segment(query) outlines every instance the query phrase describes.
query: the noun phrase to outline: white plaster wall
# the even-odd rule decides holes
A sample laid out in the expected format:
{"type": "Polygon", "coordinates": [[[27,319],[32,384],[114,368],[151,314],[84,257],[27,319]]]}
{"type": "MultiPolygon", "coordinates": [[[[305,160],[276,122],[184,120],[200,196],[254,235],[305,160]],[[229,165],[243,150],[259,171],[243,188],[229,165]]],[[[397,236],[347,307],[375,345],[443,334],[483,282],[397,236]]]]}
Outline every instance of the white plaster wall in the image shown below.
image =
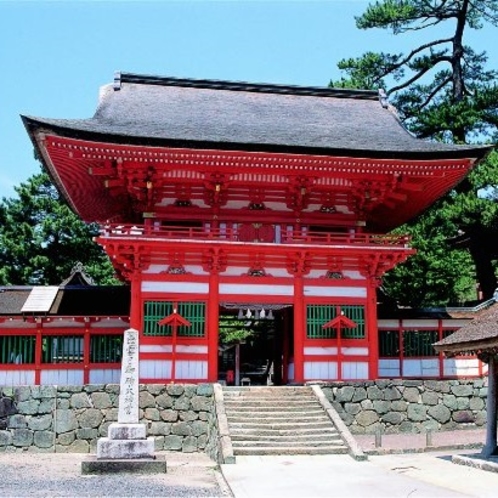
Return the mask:
{"type": "Polygon", "coordinates": [[[304,286],[304,295],[312,297],[353,297],[366,298],[367,293],[366,288],[362,287],[350,287],[316,286],[304,286]]]}
{"type": "Polygon", "coordinates": [[[208,365],[208,361],[190,360],[180,360],[175,362],[175,379],[207,379],[208,365]]]}
{"type": "Polygon", "coordinates": [[[364,380],[368,379],[368,362],[343,362],[341,365],[341,372],[343,380],[364,380]]]}
{"type": "Polygon", "coordinates": [[[304,376],[305,380],[336,380],[338,377],[338,369],[337,362],[316,362],[304,361],[304,376]]]}
{"type": "Polygon", "coordinates": [[[22,370],[18,371],[12,370],[7,370],[5,371],[0,371],[0,385],[6,386],[19,385],[35,385],[35,370],[22,370]]]}
{"type": "Polygon", "coordinates": [[[439,377],[439,360],[436,358],[432,359],[403,359],[403,377],[439,377]]]}
{"type": "Polygon", "coordinates": [[[97,369],[93,370],[90,370],[89,375],[89,384],[104,384],[113,383],[120,384],[120,378],[121,374],[120,369],[97,369]]]}
{"type": "MultiPolygon", "coordinates": [[[[208,347],[203,345],[176,345],[175,350],[177,352],[191,354],[207,354],[208,350],[208,347]]],[[[172,352],[172,344],[166,345],[140,345],[140,353],[168,353],[172,352]]]]}
{"type": "Polygon", "coordinates": [[[187,282],[176,282],[171,281],[163,282],[143,281],[141,287],[142,292],[159,292],[170,293],[193,294],[207,294],[209,290],[209,286],[208,283],[187,282]]]}
{"type": "Polygon", "coordinates": [[[467,376],[479,376],[479,360],[476,358],[464,358],[450,359],[446,358],[443,360],[444,370],[444,376],[458,376],[462,377],[467,376]]]}
{"type": "Polygon", "coordinates": [[[381,359],[378,364],[379,376],[387,378],[396,378],[400,377],[400,359],[388,359],[390,360],[381,359]]]}
{"type": "Polygon", "coordinates": [[[84,376],[83,374],[83,370],[42,370],[40,378],[40,385],[83,385],[84,376]]]}

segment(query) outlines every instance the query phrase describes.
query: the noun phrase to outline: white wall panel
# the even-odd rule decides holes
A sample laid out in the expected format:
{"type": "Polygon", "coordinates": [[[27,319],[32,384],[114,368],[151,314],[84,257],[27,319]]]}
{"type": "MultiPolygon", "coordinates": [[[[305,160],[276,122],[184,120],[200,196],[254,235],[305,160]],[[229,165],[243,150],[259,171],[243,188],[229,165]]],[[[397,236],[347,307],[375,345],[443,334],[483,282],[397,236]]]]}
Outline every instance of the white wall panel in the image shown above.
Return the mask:
{"type": "Polygon", "coordinates": [[[403,360],[403,377],[439,377],[439,362],[437,358],[433,359],[407,359],[403,360]]]}
{"type": "Polygon", "coordinates": [[[171,378],[171,361],[167,360],[140,360],[140,378],[155,379],[162,379],[171,378]]]}
{"type": "Polygon", "coordinates": [[[396,359],[390,360],[385,360],[381,359],[378,364],[379,376],[386,378],[396,378],[400,377],[400,360],[396,359]]]}
{"type": "Polygon", "coordinates": [[[40,383],[42,385],[84,385],[83,370],[41,370],[40,383]]]}
{"type": "Polygon", "coordinates": [[[294,364],[292,361],[288,366],[288,380],[290,381],[294,380],[294,364]]]}
{"type": "Polygon", "coordinates": [[[343,380],[363,380],[368,379],[368,362],[343,362],[341,365],[341,376],[343,380]]]}
{"type": "Polygon", "coordinates": [[[337,351],[337,347],[305,347],[304,350],[304,354],[307,355],[337,355],[338,349],[337,351]]]}
{"type": "Polygon", "coordinates": [[[207,294],[209,289],[208,283],[190,282],[182,282],[174,281],[163,282],[143,281],[141,287],[142,292],[162,292],[166,293],[203,294],[207,294]]]}
{"type": "Polygon", "coordinates": [[[97,369],[93,370],[90,370],[89,375],[89,384],[104,384],[115,383],[120,384],[120,375],[121,373],[119,369],[97,369]]]}
{"type": "Polygon", "coordinates": [[[336,362],[316,362],[304,361],[304,376],[305,380],[334,380],[338,378],[338,368],[336,362]]]}
{"type": "Polygon", "coordinates": [[[444,371],[444,376],[479,376],[479,360],[476,358],[467,358],[457,359],[452,358],[452,359],[443,359],[444,371]]]}
{"type": "Polygon", "coordinates": [[[259,296],[263,295],[284,296],[293,296],[293,285],[284,285],[246,284],[234,284],[222,283],[219,287],[219,291],[220,295],[252,295],[259,296]]]}
{"type": "Polygon", "coordinates": [[[364,347],[343,347],[342,349],[341,347],[341,352],[343,355],[347,355],[351,356],[354,355],[363,356],[367,356],[369,352],[368,348],[364,347]]]}
{"type": "Polygon", "coordinates": [[[304,286],[304,296],[323,297],[354,297],[365,298],[367,293],[366,288],[362,287],[346,287],[312,286],[304,286]]]}
{"type": "Polygon", "coordinates": [[[390,328],[390,329],[399,327],[399,321],[395,319],[380,319],[382,320],[378,320],[378,327],[379,329],[386,328],[390,328]]]}
{"type": "Polygon", "coordinates": [[[35,384],[35,370],[22,370],[18,371],[10,370],[5,371],[0,371],[0,386],[10,386],[31,385],[35,384]]]}
{"type": "MultiPolygon", "coordinates": [[[[180,353],[203,354],[207,354],[208,350],[208,347],[203,345],[176,345],[175,351],[180,353]]],[[[172,352],[172,345],[140,345],[140,353],[168,353],[172,352]]]]}
{"type": "Polygon", "coordinates": [[[207,379],[207,375],[208,367],[207,361],[189,360],[180,360],[175,362],[175,379],[207,379]]]}

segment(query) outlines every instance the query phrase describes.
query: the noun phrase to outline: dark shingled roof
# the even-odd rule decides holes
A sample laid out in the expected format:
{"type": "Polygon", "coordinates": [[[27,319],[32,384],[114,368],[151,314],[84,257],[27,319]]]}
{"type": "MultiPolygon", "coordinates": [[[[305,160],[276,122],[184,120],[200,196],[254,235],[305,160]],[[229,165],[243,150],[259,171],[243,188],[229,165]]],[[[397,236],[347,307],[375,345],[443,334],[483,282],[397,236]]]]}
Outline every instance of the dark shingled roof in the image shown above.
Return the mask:
{"type": "Polygon", "coordinates": [[[99,139],[118,143],[248,150],[299,152],[322,154],[339,154],[361,157],[481,157],[489,148],[436,143],[417,139],[402,126],[393,109],[376,92],[315,87],[304,87],[209,80],[184,79],[120,73],[114,82],[101,88],[99,105],[92,119],[47,119],[22,116],[27,129],[44,128],[63,135],[85,139],[99,139]]]}
{"type": "Polygon", "coordinates": [[[487,349],[495,349],[498,345],[498,302],[491,306],[480,313],[469,323],[444,339],[434,344],[435,349],[450,355],[466,352],[481,352],[487,349]]]}
{"type": "MultiPolygon", "coordinates": [[[[126,286],[84,286],[72,286],[60,287],[54,302],[47,315],[70,316],[129,316],[130,310],[130,288],[126,286]]],[[[21,310],[33,287],[1,287],[0,292],[0,315],[22,315],[21,310]]]]}

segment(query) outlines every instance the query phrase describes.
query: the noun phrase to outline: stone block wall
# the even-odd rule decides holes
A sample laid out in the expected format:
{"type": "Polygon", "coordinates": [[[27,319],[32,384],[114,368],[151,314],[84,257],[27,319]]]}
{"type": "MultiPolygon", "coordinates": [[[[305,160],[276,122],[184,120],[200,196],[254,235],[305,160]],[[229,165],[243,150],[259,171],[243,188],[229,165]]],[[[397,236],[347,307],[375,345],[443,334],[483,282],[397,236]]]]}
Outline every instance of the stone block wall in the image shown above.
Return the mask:
{"type": "MultiPolygon", "coordinates": [[[[103,385],[71,386],[25,386],[0,388],[0,451],[74,452],[81,453],[95,452],[97,439],[106,436],[109,424],[117,421],[119,385],[103,385]]],[[[204,451],[208,445],[217,445],[210,438],[216,438],[214,409],[213,388],[211,384],[190,385],[171,384],[167,385],[140,385],[139,414],[140,422],[147,424],[148,435],[155,438],[156,451],[166,450],[188,452],[204,451]]]]}
{"type": "Polygon", "coordinates": [[[322,390],[353,434],[372,434],[380,431],[385,434],[402,433],[419,433],[431,430],[450,430],[483,426],[486,422],[487,379],[473,379],[471,380],[384,380],[348,383],[342,382],[321,384],[322,390]]]}

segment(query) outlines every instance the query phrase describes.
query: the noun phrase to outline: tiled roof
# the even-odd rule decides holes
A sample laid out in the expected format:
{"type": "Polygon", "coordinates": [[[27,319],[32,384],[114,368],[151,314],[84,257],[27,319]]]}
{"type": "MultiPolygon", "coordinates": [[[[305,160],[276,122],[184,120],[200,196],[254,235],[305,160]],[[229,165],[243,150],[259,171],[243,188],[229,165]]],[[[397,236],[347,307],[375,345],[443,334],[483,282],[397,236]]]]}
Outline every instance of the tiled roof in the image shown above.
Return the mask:
{"type": "Polygon", "coordinates": [[[121,73],[114,83],[101,88],[99,105],[94,116],[88,119],[50,119],[22,117],[28,129],[45,128],[59,134],[79,138],[105,140],[118,143],[179,146],[249,150],[326,153],[373,157],[481,157],[488,149],[484,147],[456,146],[417,139],[403,127],[392,108],[374,92],[313,87],[303,87],[208,80],[179,79],[121,73]]]}
{"type": "Polygon", "coordinates": [[[472,352],[485,350],[487,348],[495,348],[498,344],[498,303],[496,303],[479,313],[472,321],[454,333],[442,340],[434,344],[435,350],[454,354],[458,352],[472,352]]]}
{"type": "MultiPolygon", "coordinates": [[[[47,315],[72,316],[129,316],[130,310],[130,290],[128,286],[88,286],[68,286],[60,288],[54,302],[47,315]]],[[[0,315],[21,315],[23,306],[33,287],[1,287],[0,292],[0,315]]]]}

